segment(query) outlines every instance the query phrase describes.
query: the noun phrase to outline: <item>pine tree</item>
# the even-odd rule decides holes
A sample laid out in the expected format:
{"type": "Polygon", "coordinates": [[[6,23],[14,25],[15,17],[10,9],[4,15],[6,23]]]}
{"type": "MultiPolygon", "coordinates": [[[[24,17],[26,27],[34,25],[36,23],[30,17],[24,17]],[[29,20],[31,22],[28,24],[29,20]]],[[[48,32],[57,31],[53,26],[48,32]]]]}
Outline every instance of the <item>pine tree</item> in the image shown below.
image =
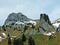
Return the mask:
{"type": "Polygon", "coordinates": [[[15,42],[12,44],[17,45],[18,44],[19,45],[23,45],[23,43],[22,39],[19,38],[13,41],[15,42]]]}
{"type": "Polygon", "coordinates": [[[35,27],[32,23],[32,27],[34,30],[35,27]]]}
{"type": "Polygon", "coordinates": [[[18,38],[18,44],[20,45],[24,45],[22,39],[18,38]]]}
{"type": "Polygon", "coordinates": [[[24,45],[22,39],[18,38],[19,39],[14,38],[13,45],[18,45],[16,44],[20,45],[24,45]]]}
{"type": "Polygon", "coordinates": [[[25,32],[28,28],[28,26],[24,26],[24,31],[22,32],[25,32]]]}
{"type": "Polygon", "coordinates": [[[28,41],[28,45],[35,45],[35,43],[34,39],[31,38],[33,37],[29,37],[28,41]]]}
{"type": "Polygon", "coordinates": [[[13,45],[16,45],[16,38],[14,38],[13,45]]]}
{"type": "Polygon", "coordinates": [[[10,35],[8,33],[8,45],[12,45],[10,35]]]}
{"type": "Polygon", "coordinates": [[[4,24],[2,27],[5,32],[6,30],[4,24]]]}
{"type": "Polygon", "coordinates": [[[23,33],[22,37],[22,41],[25,42],[26,41],[26,37],[23,33]]]}

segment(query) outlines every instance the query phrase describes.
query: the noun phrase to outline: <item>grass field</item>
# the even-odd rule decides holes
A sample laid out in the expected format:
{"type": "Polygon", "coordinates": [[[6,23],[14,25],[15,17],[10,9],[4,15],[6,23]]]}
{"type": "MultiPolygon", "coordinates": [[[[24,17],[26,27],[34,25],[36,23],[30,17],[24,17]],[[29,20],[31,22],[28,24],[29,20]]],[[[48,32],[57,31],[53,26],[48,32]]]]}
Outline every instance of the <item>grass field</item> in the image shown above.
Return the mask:
{"type": "MultiPolygon", "coordinates": [[[[32,37],[35,41],[35,44],[38,45],[60,45],[60,34],[57,34],[55,38],[49,40],[49,37],[48,36],[44,36],[44,35],[39,34],[37,35],[32,35],[32,37]]],[[[7,39],[6,39],[4,40],[2,41],[4,42],[0,42],[0,45],[7,45],[7,39]]],[[[24,45],[28,45],[27,40],[24,44],[24,45]]],[[[18,32],[17,33],[18,35],[18,32]]],[[[27,35],[26,36],[27,38],[27,35]]]]}

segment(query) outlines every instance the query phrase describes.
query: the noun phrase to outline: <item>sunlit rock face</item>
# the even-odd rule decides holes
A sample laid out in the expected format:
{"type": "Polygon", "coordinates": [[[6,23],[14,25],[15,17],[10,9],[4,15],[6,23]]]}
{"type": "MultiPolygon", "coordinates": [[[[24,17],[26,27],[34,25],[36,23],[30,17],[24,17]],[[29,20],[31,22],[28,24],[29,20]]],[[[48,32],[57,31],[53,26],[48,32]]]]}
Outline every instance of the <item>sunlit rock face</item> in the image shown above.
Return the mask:
{"type": "Polygon", "coordinates": [[[9,14],[9,16],[7,18],[6,21],[5,21],[4,26],[6,27],[7,26],[13,27],[18,29],[23,29],[25,25],[32,26],[32,23],[35,26],[36,25],[36,21],[34,21],[33,19],[28,18],[28,17],[21,13],[11,13],[11,14],[9,14]],[[29,24],[29,25],[28,24],[29,24]],[[30,24],[31,24],[31,25],[30,24]]]}
{"type": "Polygon", "coordinates": [[[18,22],[16,21],[21,21],[21,22],[30,20],[30,19],[26,17],[26,16],[21,13],[13,13],[9,14],[9,15],[4,24],[5,25],[14,25],[14,23],[18,22]]]}

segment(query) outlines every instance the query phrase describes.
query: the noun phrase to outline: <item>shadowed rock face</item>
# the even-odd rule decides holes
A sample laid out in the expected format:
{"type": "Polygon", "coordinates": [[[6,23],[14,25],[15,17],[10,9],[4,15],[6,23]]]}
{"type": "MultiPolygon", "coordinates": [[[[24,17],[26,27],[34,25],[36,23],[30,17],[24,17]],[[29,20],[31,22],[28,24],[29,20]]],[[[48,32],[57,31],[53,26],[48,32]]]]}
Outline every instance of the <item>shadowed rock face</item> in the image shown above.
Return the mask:
{"type": "Polygon", "coordinates": [[[42,19],[46,20],[44,21],[48,23],[51,25],[51,23],[48,16],[49,15],[43,14],[40,15],[40,20],[42,19]]]}
{"type": "Polygon", "coordinates": [[[44,14],[41,14],[40,17],[40,29],[41,27],[45,30],[43,31],[50,30],[54,30],[54,29],[49,19],[48,15],[44,14]]]}

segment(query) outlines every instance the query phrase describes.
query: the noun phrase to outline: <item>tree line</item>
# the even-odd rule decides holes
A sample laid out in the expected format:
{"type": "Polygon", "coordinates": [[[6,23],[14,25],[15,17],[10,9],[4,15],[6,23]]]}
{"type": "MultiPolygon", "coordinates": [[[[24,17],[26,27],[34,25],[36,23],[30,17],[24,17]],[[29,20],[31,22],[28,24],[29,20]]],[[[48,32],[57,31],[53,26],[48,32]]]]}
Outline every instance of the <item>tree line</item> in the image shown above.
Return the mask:
{"type": "Polygon", "coordinates": [[[11,38],[9,34],[8,35],[8,45],[13,45],[11,44],[16,45],[24,45],[24,41],[25,43],[27,39],[28,41],[28,45],[35,45],[35,43],[34,39],[30,36],[29,36],[28,40],[24,34],[23,34],[21,38],[14,38],[12,43],[11,38]]]}

